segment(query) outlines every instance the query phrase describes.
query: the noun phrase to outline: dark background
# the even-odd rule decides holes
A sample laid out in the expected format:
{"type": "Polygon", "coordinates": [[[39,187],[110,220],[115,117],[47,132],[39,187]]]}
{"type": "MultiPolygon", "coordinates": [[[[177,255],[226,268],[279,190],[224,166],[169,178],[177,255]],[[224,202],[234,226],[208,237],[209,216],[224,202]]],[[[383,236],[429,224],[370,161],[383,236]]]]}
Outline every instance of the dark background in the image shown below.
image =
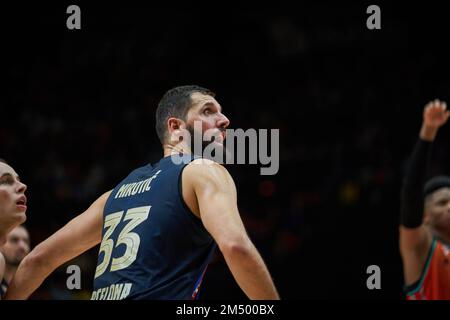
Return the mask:
{"type": "MultiPolygon", "coordinates": [[[[165,91],[177,85],[198,84],[214,91],[233,128],[280,128],[280,170],[276,176],[260,176],[258,165],[228,165],[237,185],[240,211],[249,233],[268,265],[283,299],[402,299],[402,275],[398,244],[399,194],[404,167],[419,131],[423,106],[434,97],[449,101],[450,85],[447,43],[449,31],[445,8],[428,2],[424,4],[399,3],[313,3],[293,6],[231,5],[193,7],[188,5],[152,6],[124,3],[98,5],[76,2],[81,8],[81,30],[68,30],[66,8],[73,3],[2,6],[1,35],[3,92],[0,96],[0,155],[14,167],[28,187],[29,204],[27,225],[35,246],[84,210],[102,193],[112,188],[137,166],[158,161],[162,153],[154,128],[154,113],[158,102],[165,91]],[[381,290],[368,291],[366,268],[374,263],[382,268],[381,290]],[[381,6],[381,30],[368,30],[366,8],[371,4],[381,6]]],[[[72,299],[89,298],[98,251],[97,247],[72,262],[82,266],[83,290],[71,292],[66,289],[66,266],[59,268],[32,297],[39,299],[72,299]]],[[[201,299],[244,298],[218,252],[206,275],[201,299]]],[[[447,141],[450,133],[448,126],[441,130],[434,149],[432,173],[448,173],[449,150],[447,141]]]]}

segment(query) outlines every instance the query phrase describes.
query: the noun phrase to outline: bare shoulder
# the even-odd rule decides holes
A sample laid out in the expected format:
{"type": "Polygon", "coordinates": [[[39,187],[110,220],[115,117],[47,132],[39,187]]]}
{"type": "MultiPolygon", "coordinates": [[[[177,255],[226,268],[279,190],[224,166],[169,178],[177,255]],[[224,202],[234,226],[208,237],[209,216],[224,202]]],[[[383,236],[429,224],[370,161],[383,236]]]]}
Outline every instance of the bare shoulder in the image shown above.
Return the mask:
{"type": "Polygon", "coordinates": [[[183,172],[182,181],[183,197],[190,210],[200,217],[199,202],[205,199],[210,199],[212,195],[222,194],[222,195],[226,194],[236,200],[236,187],[232,178],[227,169],[218,163],[207,159],[196,159],[186,166],[183,172]]]}
{"type": "Polygon", "coordinates": [[[432,242],[432,236],[423,225],[422,226],[412,229],[400,226],[400,232],[399,236],[400,244],[400,253],[402,258],[404,278],[406,284],[409,285],[415,283],[420,277],[423,271],[432,242]]]}
{"type": "Polygon", "coordinates": [[[98,199],[100,201],[106,202],[106,201],[109,197],[113,190],[110,190],[101,195],[98,199]]]}
{"type": "Polygon", "coordinates": [[[203,168],[215,168],[219,169],[220,168],[224,170],[226,170],[222,165],[212,160],[207,159],[203,158],[199,158],[194,160],[188,164],[188,167],[191,167],[195,166],[203,168]]]}
{"type": "Polygon", "coordinates": [[[92,203],[91,207],[95,206],[96,207],[104,207],[105,204],[110,195],[113,190],[109,190],[111,191],[108,191],[103,194],[92,203]]]}
{"type": "Polygon", "coordinates": [[[187,177],[191,176],[197,180],[202,180],[204,179],[216,181],[225,181],[232,180],[231,176],[226,168],[220,164],[211,160],[205,159],[196,159],[188,164],[185,169],[186,175],[187,177]]]}

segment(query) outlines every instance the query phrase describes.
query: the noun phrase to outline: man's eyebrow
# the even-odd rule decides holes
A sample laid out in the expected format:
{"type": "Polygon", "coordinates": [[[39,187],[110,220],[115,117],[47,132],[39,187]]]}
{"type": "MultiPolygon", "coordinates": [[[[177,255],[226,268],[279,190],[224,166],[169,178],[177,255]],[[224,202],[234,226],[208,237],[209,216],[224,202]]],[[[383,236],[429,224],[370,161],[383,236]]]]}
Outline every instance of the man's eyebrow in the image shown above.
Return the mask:
{"type": "Polygon", "coordinates": [[[203,109],[203,107],[212,106],[218,106],[218,108],[220,112],[222,111],[222,107],[218,104],[217,105],[212,102],[213,101],[209,101],[205,103],[202,107],[203,109]]]}
{"type": "MultiPolygon", "coordinates": [[[[7,173],[2,174],[0,177],[1,178],[5,177],[6,176],[14,177],[13,176],[11,173],[7,172],[7,173]]],[[[16,176],[16,180],[20,181],[20,178],[17,174],[16,176]]]]}

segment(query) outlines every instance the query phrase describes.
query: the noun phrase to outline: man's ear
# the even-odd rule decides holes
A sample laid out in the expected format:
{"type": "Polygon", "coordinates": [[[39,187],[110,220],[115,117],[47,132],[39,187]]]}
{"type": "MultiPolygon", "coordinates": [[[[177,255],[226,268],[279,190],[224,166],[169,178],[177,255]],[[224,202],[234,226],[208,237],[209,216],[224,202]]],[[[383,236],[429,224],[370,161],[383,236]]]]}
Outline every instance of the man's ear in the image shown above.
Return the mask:
{"type": "Polygon", "coordinates": [[[167,120],[167,126],[169,134],[173,133],[176,129],[177,130],[185,128],[185,124],[184,121],[178,118],[177,118],[172,117],[167,120]]]}
{"type": "Polygon", "coordinates": [[[177,143],[181,142],[183,139],[182,137],[180,140],[180,136],[184,136],[185,134],[186,125],[184,121],[178,118],[177,118],[172,117],[167,120],[167,138],[170,143],[177,143]]]}

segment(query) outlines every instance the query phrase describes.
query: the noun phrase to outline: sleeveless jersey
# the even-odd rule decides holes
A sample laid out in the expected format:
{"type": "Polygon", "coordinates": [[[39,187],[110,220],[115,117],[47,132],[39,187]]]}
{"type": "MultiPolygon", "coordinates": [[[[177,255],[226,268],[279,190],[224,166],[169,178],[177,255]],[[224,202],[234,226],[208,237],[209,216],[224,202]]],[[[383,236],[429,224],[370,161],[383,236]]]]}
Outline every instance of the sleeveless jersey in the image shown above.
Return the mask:
{"type": "Polygon", "coordinates": [[[450,300],[450,248],[437,239],[434,238],[423,270],[420,279],[415,283],[407,288],[406,293],[406,298],[409,300],[450,300]]]}
{"type": "Polygon", "coordinates": [[[112,191],[105,205],[103,230],[94,283],[94,290],[91,299],[96,300],[140,299],[162,299],[166,300],[177,299],[197,299],[201,281],[217,244],[204,227],[200,219],[191,212],[183,200],[181,178],[182,172],[186,165],[194,159],[191,155],[183,155],[183,163],[176,164],[170,156],[163,158],[153,166],[149,164],[133,171],[112,191]]]}

